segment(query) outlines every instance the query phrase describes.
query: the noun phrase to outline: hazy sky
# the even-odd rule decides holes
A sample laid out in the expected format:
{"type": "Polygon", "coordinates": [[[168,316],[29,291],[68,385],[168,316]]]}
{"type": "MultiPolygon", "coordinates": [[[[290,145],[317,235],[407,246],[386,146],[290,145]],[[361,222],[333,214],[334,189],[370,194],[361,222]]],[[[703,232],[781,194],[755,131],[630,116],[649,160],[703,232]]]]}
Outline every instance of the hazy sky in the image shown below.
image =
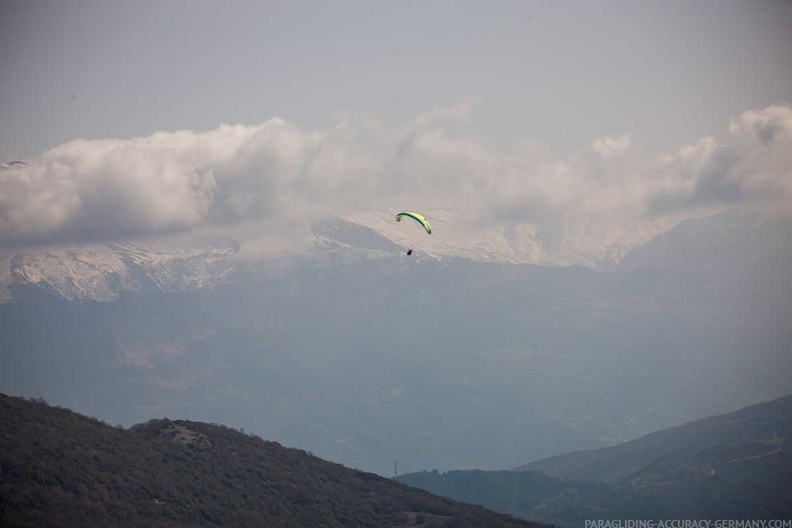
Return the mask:
{"type": "Polygon", "coordinates": [[[470,208],[479,220],[532,222],[577,209],[621,218],[663,213],[695,205],[792,196],[787,149],[792,138],[792,2],[774,1],[379,2],[3,1],[0,24],[0,161],[29,160],[28,166],[6,170],[0,178],[0,244],[166,231],[192,228],[209,223],[278,216],[283,210],[321,214],[368,205],[384,206],[396,194],[418,207],[470,208]]]}
{"type": "Polygon", "coordinates": [[[60,143],[77,138],[127,138],[160,130],[211,129],[222,123],[258,124],[276,115],[305,128],[332,124],[335,111],[359,111],[388,122],[405,123],[431,108],[471,99],[480,102],[472,117],[471,128],[483,137],[520,138],[564,149],[578,149],[601,135],[627,133],[635,143],[654,149],[672,149],[722,128],[740,112],[792,100],[792,3],[784,1],[663,1],[361,2],[41,1],[3,1],[0,22],[0,160],[32,157],[60,143]]]}

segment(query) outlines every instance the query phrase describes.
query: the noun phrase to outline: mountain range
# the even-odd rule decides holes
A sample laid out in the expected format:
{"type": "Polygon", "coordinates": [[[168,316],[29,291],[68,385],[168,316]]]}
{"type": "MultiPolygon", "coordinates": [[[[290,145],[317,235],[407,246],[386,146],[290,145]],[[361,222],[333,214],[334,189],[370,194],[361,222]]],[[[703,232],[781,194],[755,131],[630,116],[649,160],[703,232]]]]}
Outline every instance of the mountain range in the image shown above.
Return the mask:
{"type": "Polygon", "coordinates": [[[311,250],[298,256],[273,258],[257,262],[237,258],[241,243],[231,236],[153,241],[144,240],[0,250],[0,302],[11,302],[11,285],[35,284],[67,299],[113,300],[122,292],[202,290],[227,283],[240,273],[260,274],[305,262],[327,265],[364,259],[391,259],[407,246],[418,245],[420,258],[436,260],[463,258],[478,262],[564,266],[582,265],[591,268],[624,270],[648,267],[671,270],[696,270],[723,280],[732,280],[756,260],[792,253],[792,223],[788,219],[733,212],[680,222],[655,220],[630,226],[604,226],[585,219],[570,218],[542,228],[515,225],[472,232],[453,228],[454,217],[445,210],[434,211],[435,236],[418,237],[395,222],[390,211],[377,210],[317,221],[310,227],[311,250]]]}
{"type": "Polygon", "coordinates": [[[792,460],[788,444],[792,436],[792,395],[725,414],[710,417],[646,435],[635,440],[599,449],[569,453],[534,462],[509,471],[475,471],[425,472],[400,476],[399,481],[443,495],[523,517],[564,526],[584,526],[586,520],[684,519],[699,520],[742,519],[792,519],[792,460]]]}
{"type": "MultiPolygon", "coordinates": [[[[8,302],[0,305],[0,388],[15,395],[40,396],[126,426],[160,415],[246,427],[258,434],[311,451],[324,458],[384,475],[426,469],[500,469],[566,452],[610,445],[702,417],[792,393],[791,291],[788,274],[792,244],[786,222],[733,213],[681,224],[626,254],[618,263],[603,261],[598,269],[582,266],[554,267],[512,262],[501,253],[481,250],[504,260],[439,255],[418,245],[412,257],[405,256],[403,241],[351,220],[330,219],[313,225],[314,249],[310,254],[259,261],[245,260],[237,240],[216,237],[190,250],[142,242],[21,251],[4,258],[8,302]],[[693,255],[695,238],[710,241],[710,250],[693,255]]],[[[444,225],[439,221],[435,234],[443,245],[444,225]]]]}

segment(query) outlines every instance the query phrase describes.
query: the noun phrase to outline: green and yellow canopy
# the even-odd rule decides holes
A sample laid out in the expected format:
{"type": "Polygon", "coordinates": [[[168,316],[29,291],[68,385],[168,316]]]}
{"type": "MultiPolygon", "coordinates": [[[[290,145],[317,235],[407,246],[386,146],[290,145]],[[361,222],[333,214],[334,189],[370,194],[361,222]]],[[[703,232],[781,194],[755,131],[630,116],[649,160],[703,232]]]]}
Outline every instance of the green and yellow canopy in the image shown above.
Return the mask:
{"type": "Polygon", "coordinates": [[[424,216],[420,214],[413,212],[401,212],[396,215],[396,220],[400,222],[403,217],[408,217],[413,219],[421,225],[425,229],[427,233],[431,235],[432,231],[431,226],[424,216]]]}

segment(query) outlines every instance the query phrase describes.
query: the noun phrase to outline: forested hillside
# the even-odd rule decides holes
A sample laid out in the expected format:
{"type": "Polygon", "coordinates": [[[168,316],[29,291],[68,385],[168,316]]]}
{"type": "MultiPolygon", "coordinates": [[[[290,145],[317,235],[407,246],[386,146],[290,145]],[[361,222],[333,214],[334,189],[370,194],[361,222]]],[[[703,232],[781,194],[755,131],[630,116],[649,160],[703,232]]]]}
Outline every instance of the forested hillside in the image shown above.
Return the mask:
{"type": "Polygon", "coordinates": [[[340,526],[509,527],[537,525],[441,497],[374,475],[322,460],[302,450],[292,449],[222,426],[183,421],[155,420],[124,430],[67,410],[0,394],[0,504],[4,505],[2,527],[109,526],[173,527],[182,526],[340,526]]]}

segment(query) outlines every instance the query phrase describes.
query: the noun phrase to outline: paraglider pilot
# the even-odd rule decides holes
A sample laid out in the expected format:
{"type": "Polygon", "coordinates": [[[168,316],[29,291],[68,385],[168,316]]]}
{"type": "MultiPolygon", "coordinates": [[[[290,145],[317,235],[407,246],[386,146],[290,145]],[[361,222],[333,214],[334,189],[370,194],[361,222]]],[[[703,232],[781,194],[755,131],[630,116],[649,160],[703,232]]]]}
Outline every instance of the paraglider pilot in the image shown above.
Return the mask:
{"type": "MultiPolygon", "coordinates": [[[[408,217],[414,220],[420,224],[425,230],[427,234],[431,235],[432,231],[431,227],[429,223],[424,216],[417,213],[411,212],[401,212],[396,215],[396,221],[399,222],[401,221],[402,217],[408,217]]],[[[408,257],[412,255],[413,250],[410,247],[406,253],[408,257]]]]}

